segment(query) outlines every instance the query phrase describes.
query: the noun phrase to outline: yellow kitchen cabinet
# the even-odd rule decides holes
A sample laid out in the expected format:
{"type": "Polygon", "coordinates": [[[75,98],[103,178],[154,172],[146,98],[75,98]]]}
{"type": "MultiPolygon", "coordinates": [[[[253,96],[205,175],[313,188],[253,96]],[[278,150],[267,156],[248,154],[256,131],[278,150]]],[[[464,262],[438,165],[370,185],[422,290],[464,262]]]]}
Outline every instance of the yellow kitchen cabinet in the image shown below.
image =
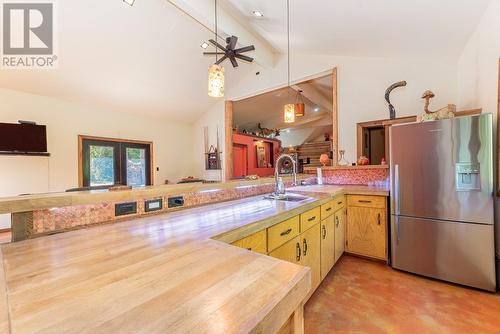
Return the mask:
{"type": "Polygon", "coordinates": [[[311,292],[309,296],[314,292],[321,282],[321,253],[320,230],[320,224],[318,223],[300,235],[301,240],[302,244],[302,257],[300,261],[300,265],[311,267],[311,292]]]}
{"type": "Polygon", "coordinates": [[[386,198],[379,196],[348,196],[347,231],[347,252],[377,259],[387,260],[387,225],[386,202],[386,198]]]}
{"type": "Polygon", "coordinates": [[[304,232],[316,224],[320,222],[321,210],[320,206],[317,207],[304,213],[300,215],[300,233],[304,232]]]}
{"type": "Polygon", "coordinates": [[[346,209],[341,209],[336,212],[334,216],[335,236],[334,246],[335,250],[334,265],[340,258],[345,251],[346,235],[346,209]]]}
{"type": "Polygon", "coordinates": [[[275,225],[267,229],[268,247],[268,251],[270,252],[297,236],[299,234],[300,226],[300,219],[298,215],[292,218],[275,225]]]}
{"type": "Polygon", "coordinates": [[[332,268],[336,260],[336,256],[335,252],[336,248],[336,242],[337,238],[335,234],[336,230],[335,223],[336,214],[334,214],[321,221],[321,239],[320,237],[321,245],[321,280],[323,280],[332,268]]]}
{"type": "Polygon", "coordinates": [[[269,256],[280,259],[285,261],[290,262],[301,265],[302,253],[302,241],[301,236],[297,236],[276,249],[269,254],[269,256]]]}
{"type": "Polygon", "coordinates": [[[263,254],[267,254],[267,236],[266,229],[258,232],[247,237],[232,243],[232,245],[242,248],[248,249],[248,250],[263,254]]]}
{"type": "Polygon", "coordinates": [[[269,253],[269,256],[290,262],[300,265],[309,267],[311,270],[311,291],[306,299],[311,295],[319,285],[321,281],[321,255],[320,232],[320,224],[318,223],[308,230],[269,253]]]}

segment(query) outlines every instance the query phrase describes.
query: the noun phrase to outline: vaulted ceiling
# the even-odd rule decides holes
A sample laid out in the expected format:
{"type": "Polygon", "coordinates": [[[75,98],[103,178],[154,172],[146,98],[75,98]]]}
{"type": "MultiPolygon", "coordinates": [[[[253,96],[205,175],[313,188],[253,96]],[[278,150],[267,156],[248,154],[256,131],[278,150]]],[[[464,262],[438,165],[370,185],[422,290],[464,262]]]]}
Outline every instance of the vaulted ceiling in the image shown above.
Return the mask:
{"type": "MultiPolygon", "coordinates": [[[[343,0],[290,0],[291,47],[294,52],[348,56],[399,57],[457,58],[491,0],[344,0],[343,0]]],[[[285,50],[286,44],[285,32],[286,22],[286,1],[252,0],[224,0],[245,18],[245,22],[275,48],[279,50],[285,50]],[[265,15],[259,19],[251,14],[256,9],[265,15]]]]}
{"type": "MultiPolygon", "coordinates": [[[[104,109],[176,119],[192,122],[218,101],[207,96],[207,69],[214,59],[203,56],[200,44],[213,36],[213,0],[136,0],[134,6],[130,7],[120,0],[65,0],[56,2],[56,11],[59,67],[54,70],[0,70],[0,87],[63,99],[104,109]]],[[[362,56],[421,57],[444,57],[456,60],[490,0],[415,0],[409,1],[387,0],[292,0],[292,52],[362,56]]],[[[231,34],[239,35],[241,44],[256,44],[257,50],[253,55],[261,66],[274,66],[274,58],[285,46],[285,1],[243,0],[220,0],[221,37],[231,34]],[[265,15],[261,18],[252,17],[251,10],[261,10],[265,15]]],[[[226,65],[227,84],[245,84],[238,79],[254,69],[252,65],[242,63],[237,71],[226,65]]]]}

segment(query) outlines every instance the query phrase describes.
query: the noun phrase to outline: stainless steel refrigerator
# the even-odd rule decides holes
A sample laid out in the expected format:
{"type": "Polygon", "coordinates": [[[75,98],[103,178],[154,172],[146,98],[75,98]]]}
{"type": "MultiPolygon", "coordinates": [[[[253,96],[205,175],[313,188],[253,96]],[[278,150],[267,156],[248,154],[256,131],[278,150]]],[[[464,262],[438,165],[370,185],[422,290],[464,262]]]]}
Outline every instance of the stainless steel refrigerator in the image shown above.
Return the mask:
{"type": "Polygon", "coordinates": [[[394,125],[390,131],[391,200],[391,263],[394,268],[434,278],[492,291],[496,289],[494,235],[493,162],[493,134],[491,113],[481,115],[429,122],[394,125]]]}

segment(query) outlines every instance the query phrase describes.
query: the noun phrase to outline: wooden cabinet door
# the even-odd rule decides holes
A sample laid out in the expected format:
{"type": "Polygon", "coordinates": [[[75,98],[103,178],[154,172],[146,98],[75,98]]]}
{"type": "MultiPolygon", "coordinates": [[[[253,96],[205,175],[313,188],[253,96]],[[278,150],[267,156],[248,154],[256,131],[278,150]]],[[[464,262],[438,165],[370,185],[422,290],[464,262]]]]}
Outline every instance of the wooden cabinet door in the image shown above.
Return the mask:
{"type": "Polygon", "coordinates": [[[347,244],[347,250],[352,253],[379,259],[386,259],[386,210],[384,209],[365,207],[348,207],[347,244]]]}
{"type": "Polygon", "coordinates": [[[346,234],[346,218],[345,209],[341,209],[336,212],[334,216],[335,232],[335,255],[334,264],[337,262],[344,252],[345,248],[346,234]]]}
{"type": "Polygon", "coordinates": [[[321,252],[320,229],[320,224],[318,223],[300,235],[302,251],[302,257],[300,263],[301,265],[311,267],[311,291],[310,296],[319,285],[321,281],[321,252]]]}
{"type": "Polygon", "coordinates": [[[293,263],[297,264],[301,264],[302,254],[302,240],[299,235],[276,249],[269,254],[269,256],[276,258],[293,263]]]}
{"type": "Polygon", "coordinates": [[[331,269],[333,267],[336,257],[335,251],[336,247],[335,243],[336,241],[336,236],[335,219],[336,215],[332,215],[327,218],[323,220],[320,225],[321,227],[321,280],[323,280],[331,269]]]}

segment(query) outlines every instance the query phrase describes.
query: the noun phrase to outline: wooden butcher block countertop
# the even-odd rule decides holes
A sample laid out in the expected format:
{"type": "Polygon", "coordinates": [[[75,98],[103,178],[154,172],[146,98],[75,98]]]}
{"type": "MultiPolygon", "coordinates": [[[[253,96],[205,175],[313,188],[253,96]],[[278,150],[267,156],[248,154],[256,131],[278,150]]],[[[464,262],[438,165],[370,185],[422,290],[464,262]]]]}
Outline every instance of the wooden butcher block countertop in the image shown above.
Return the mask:
{"type": "Polygon", "coordinates": [[[0,277],[0,333],[273,333],[282,325],[304,299],[310,288],[310,269],[232,246],[227,244],[329,201],[332,193],[327,192],[319,193],[302,202],[288,202],[267,200],[260,196],[143,218],[33,239],[1,246],[0,277]]]}

